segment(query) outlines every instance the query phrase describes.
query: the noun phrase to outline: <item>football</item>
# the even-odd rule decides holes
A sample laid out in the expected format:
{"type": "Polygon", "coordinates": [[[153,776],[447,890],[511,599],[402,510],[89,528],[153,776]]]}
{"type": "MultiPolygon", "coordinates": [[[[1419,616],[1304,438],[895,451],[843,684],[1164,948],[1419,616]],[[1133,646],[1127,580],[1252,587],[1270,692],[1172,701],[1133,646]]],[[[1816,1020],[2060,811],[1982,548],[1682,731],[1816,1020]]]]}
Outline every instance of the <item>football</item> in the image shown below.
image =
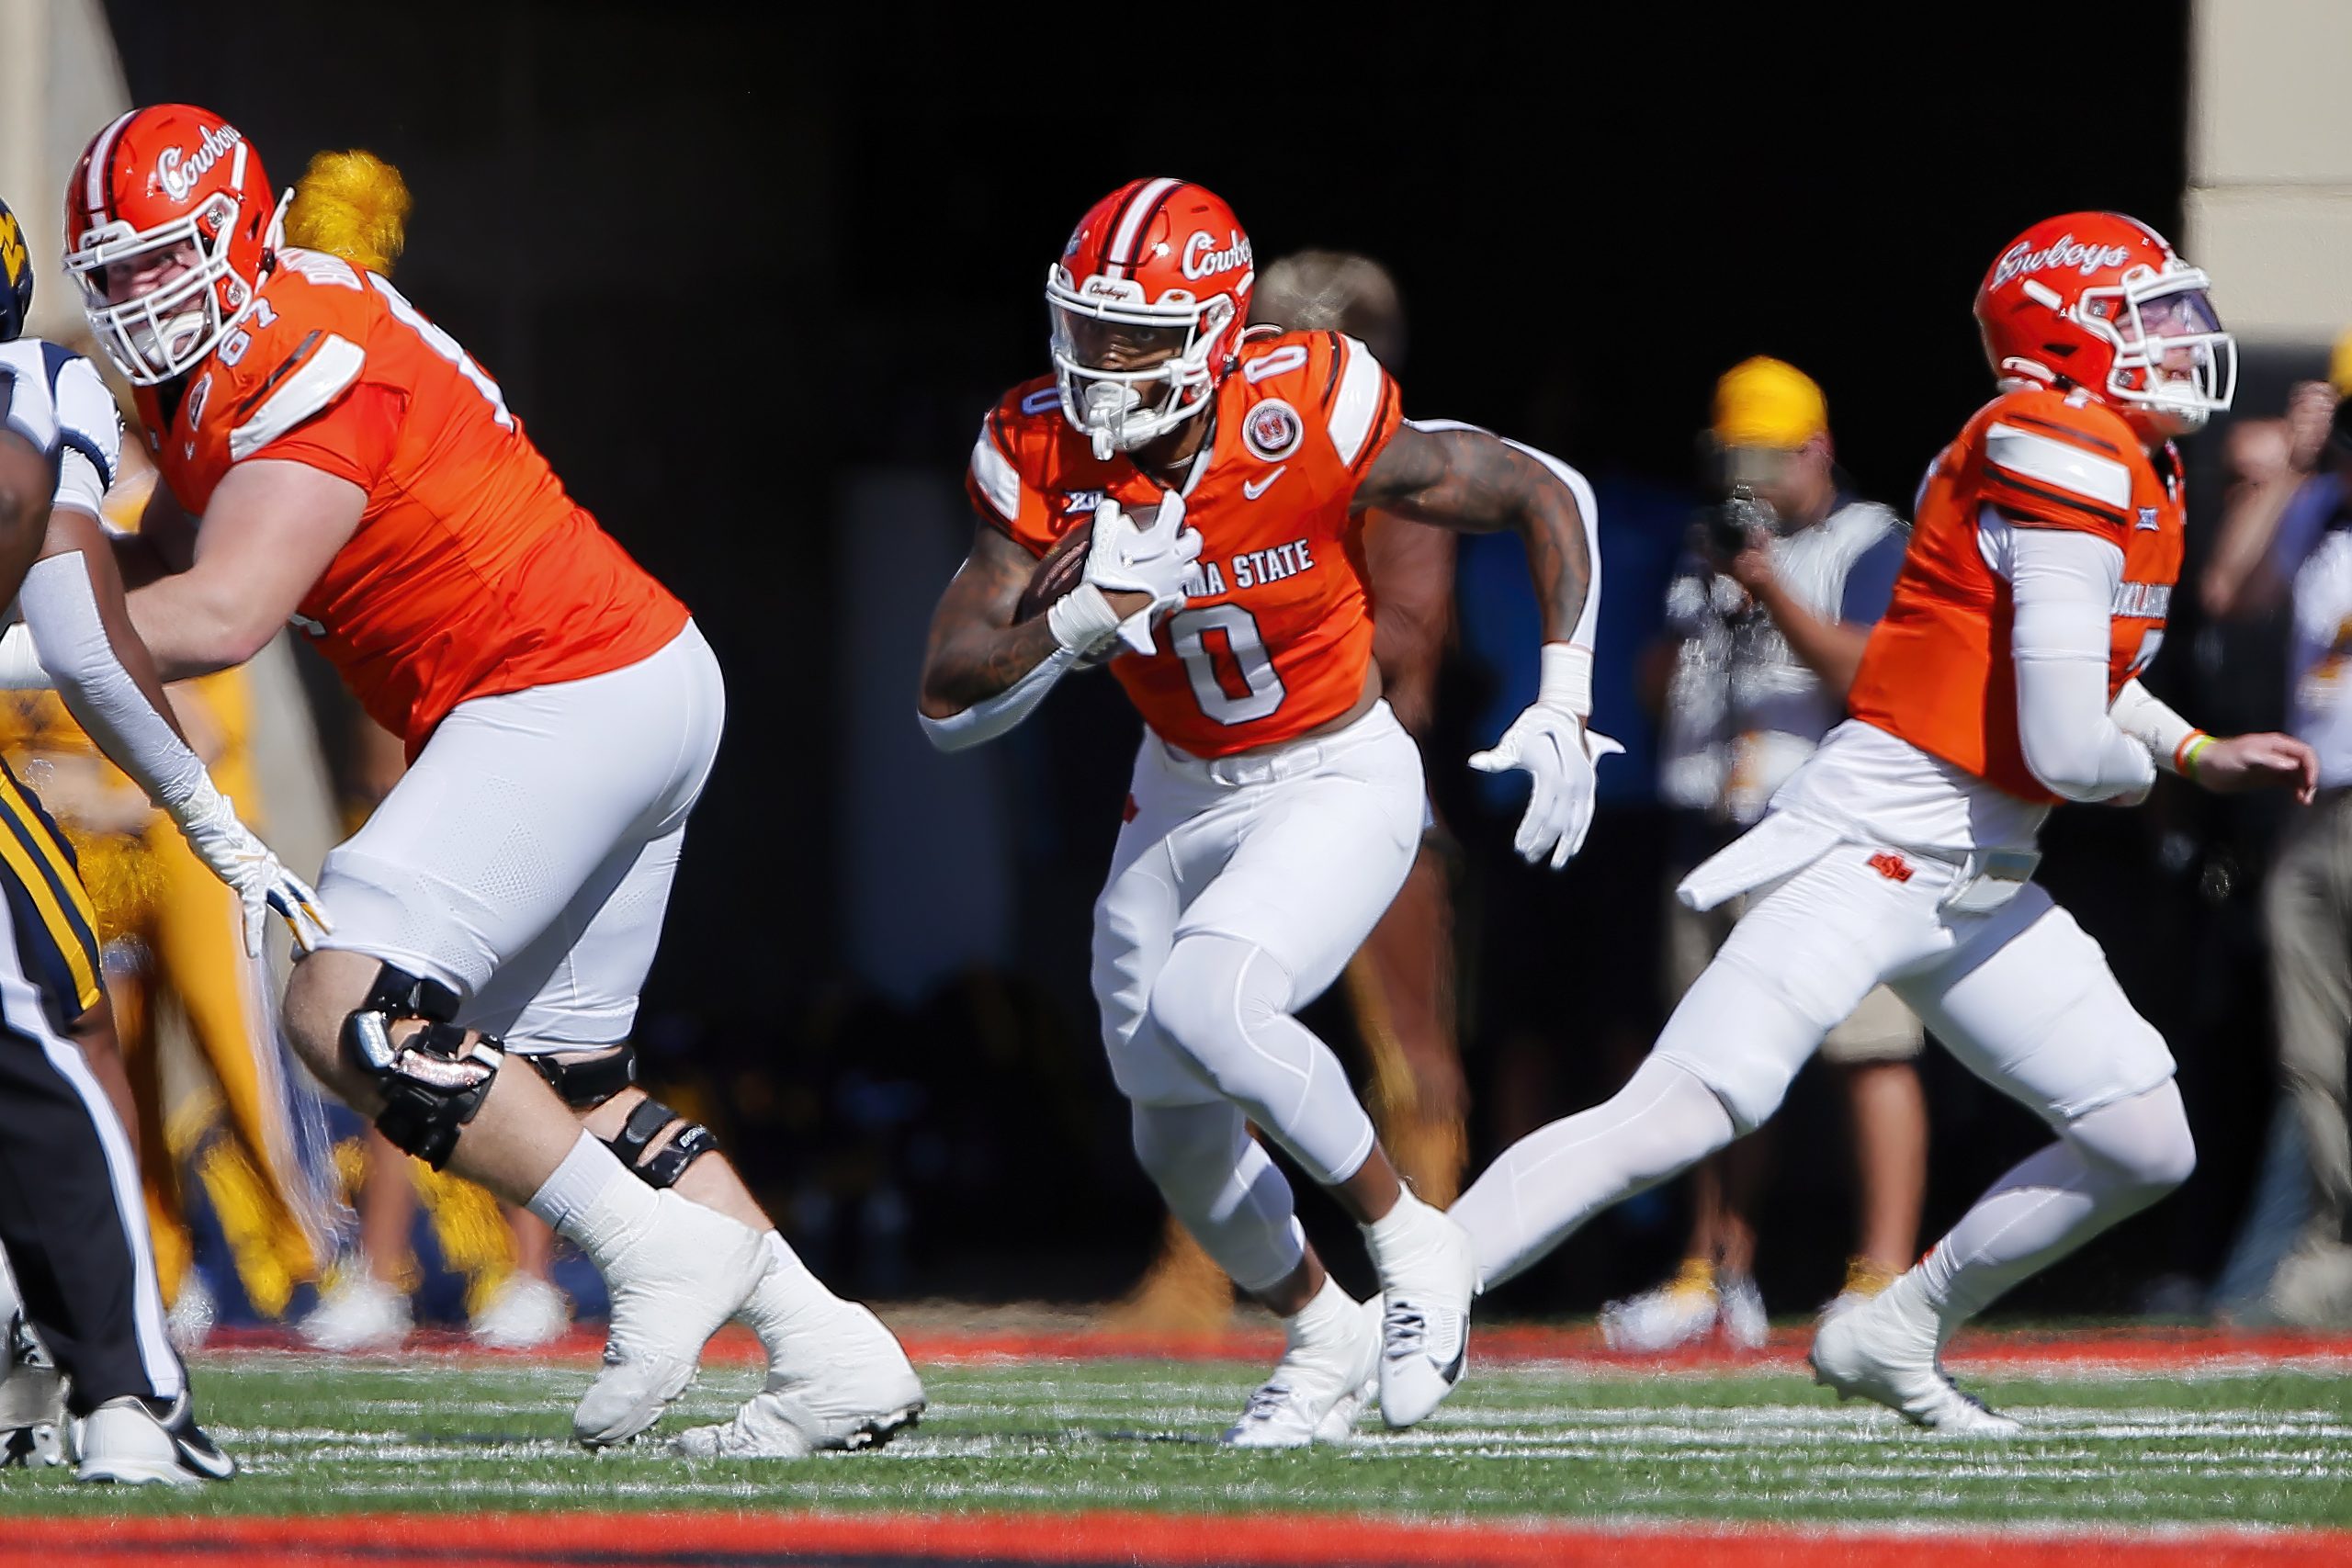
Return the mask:
{"type": "Polygon", "coordinates": [[[1015,623],[1025,622],[1044,614],[1054,604],[1079,586],[1081,581],[1091,538],[1092,520],[1091,515],[1080,521],[1040,558],[1016,605],[1015,623]]]}

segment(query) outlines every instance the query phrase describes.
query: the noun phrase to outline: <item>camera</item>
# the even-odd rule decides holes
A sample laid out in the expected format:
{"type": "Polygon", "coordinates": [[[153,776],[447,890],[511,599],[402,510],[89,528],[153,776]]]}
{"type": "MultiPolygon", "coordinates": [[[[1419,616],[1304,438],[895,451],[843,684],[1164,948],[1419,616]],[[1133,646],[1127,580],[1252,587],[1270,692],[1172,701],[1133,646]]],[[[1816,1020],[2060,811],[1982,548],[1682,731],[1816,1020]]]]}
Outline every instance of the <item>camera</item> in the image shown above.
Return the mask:
{"type": "Polygon", "coordinates": [[[1770,505],[1758,499],[1747,485],[1734,485],[1725,499],[1707,508],[1702,517],[1710,549],[1725,558],[1736,556],[1747,547],[1753,533],[1774,531],[1777,520],[1770,505]]]}

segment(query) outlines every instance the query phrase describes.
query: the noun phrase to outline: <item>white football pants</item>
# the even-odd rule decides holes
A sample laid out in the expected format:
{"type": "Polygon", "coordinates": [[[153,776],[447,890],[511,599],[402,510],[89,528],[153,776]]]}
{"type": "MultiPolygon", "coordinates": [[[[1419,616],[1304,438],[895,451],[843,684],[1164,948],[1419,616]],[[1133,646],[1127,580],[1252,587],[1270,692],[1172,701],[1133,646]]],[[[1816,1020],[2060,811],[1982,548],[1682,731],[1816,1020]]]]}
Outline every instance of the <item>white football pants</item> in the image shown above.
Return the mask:
{"type": "Polygon", "coordinates": [[[1291,1015],[1330,986],[1403,885],[1420,836],[1425,800],[1419,751],[1384,703],[1343,731],[1267,752],[1205,761],[1146,735],[1134,773],[1131,806],[1095,915],[1093,985],[1114,1079],[1134,1105],[1136,1151],[1177,1216],[1244,1290],[1263,1290],[1289,1273],[1302,1256],[1286,1181],[1243,1130],[1255,1121],[1319,1183],[1334,1184],[1355,1173],[1374,1146],[1374,1133],[1335,1055],[1291,1015]]]}
{"type": "Polygon", "coordinates": [[[690,813],[712,768],[724,720],[724,683],[714,653],[691,621],[671,643],[644,660],[601,675],[469,700],[456,706],[357,833],[328,855],[317,889],[337,924],[324,946],[357,951],[451,987],[464,998],[458,1019],[523,1054],[615,1044],[628,1038],[657,944],[690,813]]]}
{"type": "Polygon", "coordinates": [[[2195,1156],[2166,1046],[2122,994],[2096,943],[2034,883],[1991,912],[1957,915],[1939,907],[1960,874],[1954,866],[1864,845],[1841,844],[1763,892],[1674,1012],[1650,1057],[1611,1100],[1534,1132],[1501,1156],[1451,1211],[1475,1239],[1483,1286],[1498,1284],[1538,1259],[1597,1212],[1680,1170],[1766,1120],[1826,1033],[1877,984],[1887,983],[1967,1067],[2051,1122],[2061,1138],[2004,1177],[1922,1265],[1934,1300],[1963,1314],[2184,1180],[2195,1156]]]}

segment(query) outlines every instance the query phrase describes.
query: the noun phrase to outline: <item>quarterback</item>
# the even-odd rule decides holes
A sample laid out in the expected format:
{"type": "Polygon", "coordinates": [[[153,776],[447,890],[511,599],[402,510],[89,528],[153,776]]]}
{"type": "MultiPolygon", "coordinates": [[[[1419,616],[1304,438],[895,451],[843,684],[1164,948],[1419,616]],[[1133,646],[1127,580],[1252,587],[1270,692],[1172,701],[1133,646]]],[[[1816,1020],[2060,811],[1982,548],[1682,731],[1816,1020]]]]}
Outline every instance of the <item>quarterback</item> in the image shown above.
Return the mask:
{"type": "Polygon", "coordinates": [[[1436,1405],[1464,1369],[1473,1257],[1459,1227],[1402,1187],[1332,1052],[1292,1016],[1332,983],[1402,885],[1421,836],[1424,799],[1419,751],[1382,699],[1364,575],[1363,522],[1372,509],[1459,530],[1514,529],[1525,540],[1547,637],[1541,697],[1474,766],[1525,769],[1534,779],[1520,852],[1559,865],[1578,848],[1592,817],[1593,759],[1588,651],[1572,644],[1593,570],[1575,494],[1544,461],[1480,431],[1406,424],[1396,385],[1363,344],[1335,332],[1244,331],[1255,274],[1250,243],[1228,206],[1200,186],[1161,177],[1125,185],[1087,211],[1046,276],[1053,373],[1012,389],[988,415],[970,457],[967,488],[978,517],[970,555],[943,594],[931,630],[918,707],[925,730],[946,750],[990,739],[1018,722],[1072,667],[1105,659],[1148,726],[1094,929],[1093,980],[1112,1074],[1131,1104],[1133,1145],[1173,1212],[1222,1269],[1283,1318],[1288,1352],[1224,1439],[1240,1446],[1300,1446],[1346,1427],[1375,1376],[1385,1421],[1407,1427],[1436,1405]],[[1332,1282],[1303,1238],[1285,1179],[1247,1131],[1254,1121],[1362,1224],[1385,1292],[1375,1316],[1332,1282]],[[1046,556],[1069,567],[1066,591],[1023,619],[1022,601],[1046,556]]]}
{"type": "Polygon", "coordinates": [[[2003,1437],[2020,1427],[1953,1386],[1939,1359],[1949,1335],[2002,1293],[2177,1187],[2193,1168],[2195,1150],[2165,1042],[2127,1000],[2097,945],[2032,878],[2040,821],[2061,800],[2136,804],[2162,767],[2216,792],[2284,786],[2309,799],[2317,768],[2310,749],[2283,735],[2207,736],[2149,694],[2137,678],[2157,651],[2183,550],[2182,467],[2172,442],[2230,404],[2235,348],[2208,302],[2208,278],[2141,222],[2088,211],[2038,223],[1999,254],[1978,289],[1974,310],[1999,390],[1930,466],[1891,606],[1871,635],[1849,699],[1851,715],[1778,793],[1764,821],[1690,874],[1678,895],[1701,910],[1746,892],[1752,905],[1624,1089],[1604,1104],[1540,1130],[1507,1151],[1452,1211],[1476,1241],[1483,1286],[1509,1279],[1605,1206],[1668,1177],[1767,1120],[1825,1033],[1883,981],[1970,1069],[2044,1119],[2055,1139],[2002,1177],[1930,1251],[1877,1297],[1824,1322],[1811,1353],[1818,1381],[1943,1432],[2003,1437]]]}
{"type": "Polygon", "coordinates": [[[682,1390],[709,1334],[734,1314],[771,1350],[770,1385],[729,1425],[685,1434],[686,1451],[780,1456],[875,1442],[915,1418],[922,1393],[897,1342],[865,1309],[831,1297],[783,1242],[702,1129],[638,1089],[628,1039],[693,808],[714,762],[725,703],[718,663],[687,611],[568,496],[489,375],[388,280],[409,200],[396,172],[364,153],[322,154],[288,210],[239,130],[201,108],[175,104],[126,113],[92,140],[66,189],[68,254],[96,339],[131,383],[165,484],[119,550],[134,582],[130,615],[169,679],[245,661],[289,620],[311,635],[373,718],[403,739],[413,764],[361,830],[328,856],[320,886],[337,923],[295,967],[285,1010],[293,1043],[311,1068],[405,1151],[468,1176],[570,1235],[608,1277],[614,1305],[605,1366],[573,1416],[577,1439],[599,1447],[642,1432],[682,1390]]]}

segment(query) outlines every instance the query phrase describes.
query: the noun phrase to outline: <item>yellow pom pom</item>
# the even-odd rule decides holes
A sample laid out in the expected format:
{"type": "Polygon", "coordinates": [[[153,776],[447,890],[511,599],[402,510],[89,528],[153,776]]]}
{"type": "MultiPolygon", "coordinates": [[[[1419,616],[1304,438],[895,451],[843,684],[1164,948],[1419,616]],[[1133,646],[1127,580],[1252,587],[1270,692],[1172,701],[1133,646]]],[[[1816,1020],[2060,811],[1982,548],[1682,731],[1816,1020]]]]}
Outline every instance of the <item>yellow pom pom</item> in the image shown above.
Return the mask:
{"type": "Polygon", "coordinates": [[[364,150],[317,152],[298,183],[286,220],[285,236],[290,245],[334,254],[359,267],[389,276],[403,247],[405,221],[413,205],[409,190],[397,168],[364,150]]]}

